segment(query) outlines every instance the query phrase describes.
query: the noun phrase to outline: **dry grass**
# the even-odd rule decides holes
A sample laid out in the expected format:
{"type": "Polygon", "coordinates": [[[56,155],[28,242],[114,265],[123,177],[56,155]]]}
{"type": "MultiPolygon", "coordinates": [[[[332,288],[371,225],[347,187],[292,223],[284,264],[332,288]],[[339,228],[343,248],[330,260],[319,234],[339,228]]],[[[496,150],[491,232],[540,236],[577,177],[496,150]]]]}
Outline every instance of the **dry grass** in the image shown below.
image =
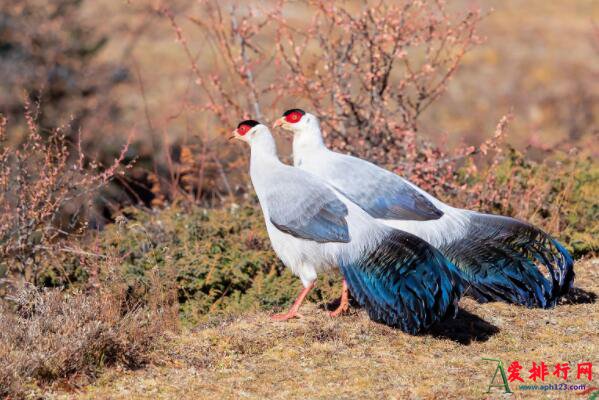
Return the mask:
{"type": "MultiPolygon", "coordinates": [[[[597,324],[599,319],[599,303],[570,302],[551,310],[531,310],[499,303],[482,305],[465,298],[461,304],[462,310],[457,319],[438,328],[434,334],[413,337],[370,321],[363,311],[354,309],[350,315],[332,321],[316,304],[308,304],[304,310],[305,318],[287,323],[272,323],[263,312],[237,318],[217,319],[175,338],[170,349],[154,354],[160,362],[143,370],[125,372],[118,370],[109,371],[94,385],[74,394],[54,393],[49,397],[97,399],[246,398],[432,398],[446,399],[482,398],[494,369],[483,357],[501,358],[505,364],[517,360],[528,369],[533,361],[554,364],[558,362],[598,362],[597,324]]],[[[578,262],[576,285],[587,292],[599,293],[599,259],[578,262]]],[[[523,391],[512,385],[516,398],[577,398],[573,393],[523,391]]],[[[585,383],[570,377],[570,383],[585,383]]],[[[599,386],[596,371],[594,386],[599,386]]],[[[548,382],[557,382],[551,374],[548,382]]]]}
{"type": "Polygon", "coordinates": [[[66,293],[57,289],[44,290],[28,285],[16,290],[14,294],[0,303],[0,362],[0,398],[18,399],[23,398],[37,398],[47,386],[70,388],[88,384],[103,367],[116,364],[129,368],[139,368],[149,361],[148,355],[154,350],[165,330],[175,328],[177,323],[177,310],[170,310],[167,303],[158,301],[148,305],[134,304],[128,301],[126,287],[113,282],[96,289],[66,293]]]}

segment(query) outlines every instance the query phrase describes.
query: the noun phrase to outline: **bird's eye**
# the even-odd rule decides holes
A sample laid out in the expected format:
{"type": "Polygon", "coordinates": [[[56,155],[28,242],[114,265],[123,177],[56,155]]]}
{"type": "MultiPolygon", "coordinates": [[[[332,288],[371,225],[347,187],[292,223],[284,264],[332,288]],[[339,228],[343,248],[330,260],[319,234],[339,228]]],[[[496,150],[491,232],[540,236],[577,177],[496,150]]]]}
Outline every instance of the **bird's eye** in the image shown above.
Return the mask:
{"type": "Polygon", "coordinates": [[[246,125],[242,125],[237,129],[237,133],[242,136],[243,136],[250,130],[250,126],[246,125]]]}
{"type": "Polygon", "coordinates": [[[285,117],[286,121],[290,123],[295,123],[299,121],[301,119],[302,115],[302,114],[296,111],[289,114],[285,117]]]}

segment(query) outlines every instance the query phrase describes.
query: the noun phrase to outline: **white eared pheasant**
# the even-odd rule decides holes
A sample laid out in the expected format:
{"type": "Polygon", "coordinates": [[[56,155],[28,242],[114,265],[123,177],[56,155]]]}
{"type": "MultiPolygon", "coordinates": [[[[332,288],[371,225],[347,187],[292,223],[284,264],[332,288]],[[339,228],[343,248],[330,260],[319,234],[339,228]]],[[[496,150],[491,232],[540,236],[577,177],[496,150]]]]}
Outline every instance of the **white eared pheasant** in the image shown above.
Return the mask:
{"type": "Polygon", "coordinates": [[[293,132],[293,157],[295,166],[312,173],[325,181],[345,197],[360,207],[375,219],[391,227],[414,234],[437,248],[462,271],[462,275],[468,283],[466,292],[482,302],[499,300],[531,307],[553,307],[558,299],[572,287],[574,277],[573,259],[560,243],[533,225],[509,217],[486,214],[452,207],[442,202],[396,174],[361,159],[331,151],[324,144],[318,120],[315,116],[300,109],[291,109],[273,124],[293,132]]]}
{"type": "Polygon", "coordinates": [[[288,313],[272,316],[277,320],[285,320],[299,315],[298,310],[304,298],[313,286],[318,273],[339,267],[357,301],[366,308],[371,319],[396,327],[413,334],[427,328],[447,315],[455,314],[457,302],[461,294],[462,282],[458,270],[435,249],[415,236],[378,223],[365,212],[311,173],[283,164],[278,158],[274,139],[266,126],[253,120],[240,122],[232,137],[248,143],[251,149],[250,176],[264,215],[267,229],[274,251],[286,266],[302,281],[304,288],[288,313]]]}

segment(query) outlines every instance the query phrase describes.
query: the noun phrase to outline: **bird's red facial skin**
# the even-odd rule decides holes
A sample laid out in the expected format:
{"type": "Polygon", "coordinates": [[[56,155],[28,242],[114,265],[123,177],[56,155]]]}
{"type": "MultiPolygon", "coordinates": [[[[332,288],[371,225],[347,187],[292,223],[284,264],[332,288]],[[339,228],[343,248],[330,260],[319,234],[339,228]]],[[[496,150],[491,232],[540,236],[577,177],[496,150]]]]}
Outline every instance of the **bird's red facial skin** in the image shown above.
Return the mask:
{"type": "Polygon", "coordinates": [[[285,116],[285,120],[290,123],[295,123],[299,122],[303,115],[300,112],[294,111],[285,116]]]}
{"type": "Polygon", "coordinates": [[[250,126],[246,125],[241,125],[238,129],[237,127],[237,132],[240,136],[244,136],[251,128],[250,126]]]}

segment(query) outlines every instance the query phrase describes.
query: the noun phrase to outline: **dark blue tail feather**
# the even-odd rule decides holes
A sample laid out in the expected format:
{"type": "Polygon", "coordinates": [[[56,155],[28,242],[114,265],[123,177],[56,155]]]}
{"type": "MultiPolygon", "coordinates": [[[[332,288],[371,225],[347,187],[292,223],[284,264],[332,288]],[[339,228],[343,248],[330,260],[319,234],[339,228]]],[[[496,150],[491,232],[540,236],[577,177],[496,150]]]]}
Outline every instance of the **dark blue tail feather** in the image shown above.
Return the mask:
{"type": "Polygon", "coordinates": [[[558,264],[562,272],[560,276],[559,285],[559,289],[556,296],[562,296],[568,293],[572,288],[575,275],[573,267],[574,261],[571,255],[556,239],[550,238],[553,245],[558,249],[559,255],[554,255],[554,262],[558,264]]]}
{"type": "Polygon", "coordinates": [[[462,238],[440,248],[444,255],[459,267],[468,283],[466,293],[483,302],[490,301],[504,301],[531,307],[551,308],[555,305],[559,297],[567,293],[572,286],[574,277],[573,260],[569,253],[561,244],[539,229],[529,224],[507,217],[472,213],[468,233],[462,238]]]}
{"type": "Polygon", "coordinates": [[[341,271],[349,286],[353,296],[368,312],[371,319],[399,328],[408,333],[415,334],[429,327],[446,316],[457,313],[457,302],[462,294],[463,282],[457,268],[443,257],[441,253],[424,241],[410,234],[393,230],[379,245],[376,249],[355,262],[340,264],[341,271]]]}

